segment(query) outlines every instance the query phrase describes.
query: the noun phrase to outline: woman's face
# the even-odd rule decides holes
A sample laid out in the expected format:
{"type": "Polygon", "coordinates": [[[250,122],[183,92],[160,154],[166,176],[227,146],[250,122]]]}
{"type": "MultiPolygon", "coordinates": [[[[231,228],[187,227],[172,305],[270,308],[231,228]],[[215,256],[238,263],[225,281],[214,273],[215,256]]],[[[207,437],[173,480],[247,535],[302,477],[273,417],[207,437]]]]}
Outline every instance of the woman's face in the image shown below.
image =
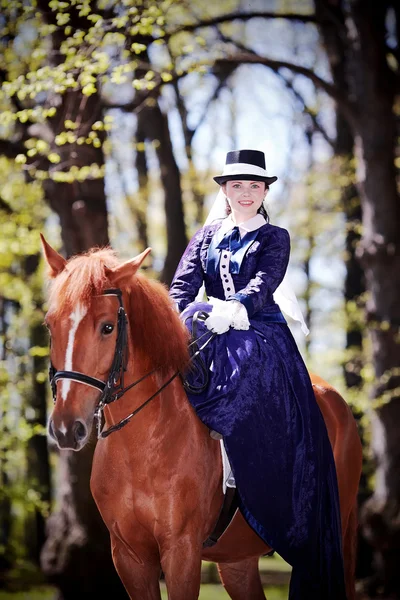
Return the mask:
{"type": "Polygon", "coordinates": [[[233,220],[237,223],[250,219],[256,215],[267,193],[264,181],[231,180],[221,186],[227,198],[232,211],[233,220]]]}

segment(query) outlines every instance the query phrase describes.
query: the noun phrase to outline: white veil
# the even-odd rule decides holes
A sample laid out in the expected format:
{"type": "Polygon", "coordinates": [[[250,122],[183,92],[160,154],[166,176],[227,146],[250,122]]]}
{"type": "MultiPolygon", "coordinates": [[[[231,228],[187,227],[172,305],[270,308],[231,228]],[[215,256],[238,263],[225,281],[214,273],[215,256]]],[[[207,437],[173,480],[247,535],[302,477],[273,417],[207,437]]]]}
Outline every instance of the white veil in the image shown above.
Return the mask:
{"type": "MultiPolygon", "coordinates": [[[[309,334],[309,330],[306,324],[298,302],[297,298],[289,281],[286,272],[285,276],[273,295],[275,301],[285,315],[300,323],[302,332],[307,336],[309,334]]],[[[204,224],[207,225],[218,219],[227,218],[225,195],[221,187],[218,193],[204,224]]],[[[203,299],[204,291],[204,284],[196,298],[199,302],[203,299]]]]}

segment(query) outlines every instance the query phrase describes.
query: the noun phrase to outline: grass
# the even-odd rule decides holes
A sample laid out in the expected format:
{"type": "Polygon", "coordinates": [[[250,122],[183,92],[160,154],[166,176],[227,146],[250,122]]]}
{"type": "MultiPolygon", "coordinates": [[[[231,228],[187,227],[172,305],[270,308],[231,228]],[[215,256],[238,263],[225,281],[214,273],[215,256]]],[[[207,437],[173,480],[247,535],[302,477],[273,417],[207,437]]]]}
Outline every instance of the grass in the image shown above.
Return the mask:
{"type": "Polygon", "coordinates": [[[291,566],[286,562],[276,553],[271,557],[261,557],[259,561],[259,567],[260,571],[266,570],[268,571],[291,572],[291,566]]]}
{"type": "Polygon", "coordinates": [[[10,592],[0,591],[0,600],[53,600],[57,597],[54,588],[46,587],[39,587],[28,591],[14,592],[10,592]]]}
{"type": "MultiPolygon", "coordinates": [[[[53,589],[49,588],[39,588],[35,590],[13,593],[0,591],[0,600],[52,600],[56,597],[53,589]]],[[[206,584],[201,586],[199,600],[229,600],[229,596],[221,585],[213,584],[206,584]]],[[[269,600],[287,600],[288,596],[288,591],[286,587],[269,587],[264,589],[269,600]]],[[[168,600],[167,592],[164,583],[161,586],[162,600],[168,600]]]]}
{"type": "MultiPolygon", "coordinates": [[[[229,600],[229,596],[221,585],[213,584],[206,584],[201,586],[199,600],[229,600]]],[[[269,600],[287,600],[288,596],[288,591],[286,587],[269,587],[264,589],[268,599],[269,600]]],[[[168,596],[164,584],[162,586],[162,599],[167,600],[168,596]]]]}
{"type": "MultiPolygon", "coordinates": [[[[54,600],[56,596],[54,589],[42,587],[44,588],[37,588],[34,590],[15,593],[0,591],[0,600],[54,600]]],[[[201,586],[199,600],[229,600],[229,596],[221,585],[213,584],[206,584],[201,586]]],[[[268,600],[287,600],[288,596],[288,591],[286,586],[279,587],[269,587],[264,589],[267,596],[268,600]]],[[[167,600],[168,597],[164,582],[161,585],[162,600],[167,600]]]]}
{"type": "MultiPolygon", "coordinates": [[[[0,590],[0,600],[55,600],[56,596],[56,592],[53,587],[41,586],[28,591],[12,592],[8,592],[0,590]]],[[[201,586],[199,600],[229,600],[229,597],[222,585],[211,583],[206,583],[201,586]]],[[[262,557],[260,560],[260,571],[267,572],[289,572],[291,567],[276,554],[272,557],[262,557]]],[[[269,586],[264,588],[268,600],[287,600],[288,596],[288,588],[285,584],[281,586],[269,586]]],[[[163,600],[168,599],[165,583],[161,581],[161,592],[163,600]]],[[[203,570],[207,570],[211,564],[203,561],[203,570]]]]}

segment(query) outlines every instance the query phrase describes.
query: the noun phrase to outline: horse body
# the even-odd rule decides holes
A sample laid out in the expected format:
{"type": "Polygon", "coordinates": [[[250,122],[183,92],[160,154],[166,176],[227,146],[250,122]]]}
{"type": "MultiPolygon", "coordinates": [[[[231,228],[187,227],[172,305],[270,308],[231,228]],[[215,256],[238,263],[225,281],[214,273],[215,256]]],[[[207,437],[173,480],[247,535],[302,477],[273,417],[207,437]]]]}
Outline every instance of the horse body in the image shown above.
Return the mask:
{"type": "MultiPolygon", "coordinates": [[[[209,438],[206,428],[199,422],[188,402],[178,402],[183,393],[181,382],[175,381],[127,427],[97,444],[94,457],[91,480],[92,493],[111,535],[114,563],[131,596],[141,598],[158,598],[155,591],[150,593],[149,588],[157,590],[161,567],[164,573],[171,598],[196,598],[199,590],[202,544],[212,529],[222,500],[221,474],[218,468],[219,456],[219,444],[209,438]],[[135,581],[136,577],[143,583],[143,588],[135,581]],[[133,574],[132,561],[137,574],[133,574]]],[[[122,406],[110,406],[106,420],[106,427],[126,416],[128,409],[122,406]]],[[[144,392],[144,397],[149,397],[160,385],[155,380],[144,392]]],[[[128,396],[124,397],[126,407],[134,405],[141,399],[128,396]]]]}
{"type": "MultiPolygon", "coordinates": [[[[93,459],[91,486],[93,496],[110,533],[114,564],[131,598],[145,600],[160,600],[159,580],[161,568],[164,574],[170,600],[194,600],[199,594],[202,558],[218,562],[221,578],[231,599],[265,599],[258,571],[258,559],[270,549],[247,524],[239,512],[215,546],[203,550],[203,543],[215,525],[222,502],[222,469],[219,443],[211,439],[207,428],[200,422],[186,397],[181,381],[177,377],[136,415],[127,426],[98,442],[93,459]]],[[[101,296],[106,287],[121,287],[129,321],[128,355],[125,383],[127,387],[155,368],[154,373],[104,409],[105,429],[115,425],[155,393],[176,369],[181,369],[187,359],[187,332],[172,309],[168,295],[161,285],[135,274],[145,255],[121,266],[110,251],[103,251],[72,259],[68,264],[44,242],[45,254],[54,278],[47,319],[52,335],[52,363],[58,369],[73,368],[104,381],[111,364],[116,342],[116,324],[117,304],[115,298],[101,296]]],[[[348,406],[336,391],[320,378],[312,376],[316,398],[324,417],[334,454],[338,478],[348,600],[354,599],[354,550],[356,531],[356,500],[361,464],[361,447],[355,423],[348,406]]],[[[78,450],[89,440],[99,392],[75,381],[66,386],[64,381],[58,383],[55,407],[49,422],[49,433],[60,446],[78,450]]]]}

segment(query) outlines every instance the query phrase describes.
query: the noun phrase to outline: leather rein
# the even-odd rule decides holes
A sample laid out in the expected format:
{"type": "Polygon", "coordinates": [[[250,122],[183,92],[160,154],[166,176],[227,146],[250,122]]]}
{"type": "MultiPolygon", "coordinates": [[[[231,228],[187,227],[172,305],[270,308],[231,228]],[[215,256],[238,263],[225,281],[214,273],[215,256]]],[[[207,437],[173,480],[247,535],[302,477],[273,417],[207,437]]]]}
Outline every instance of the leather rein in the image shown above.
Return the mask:
{"type": "MultiPolygon", "coordinates": [[[[97,389],[101,392],[94,415],[97,420],[97,439],[105,438],[113,432],[121,429],[153,399],[171,383],[181,373],[177,370],[157,391],[126,417],[106,430],[102,430],[102,417],[105,406],[119,399],[128,391],[156,372],[160,368],[155,368],[128,386],[124,387],[124,374],[127,369],[127,361],[128,337],[127,326],[128,322],[122,299],[122,291],[118,288],[105,290],[101,295],[117,296],[119,303],[117,322],[117,336],[113,360],[106,382],[77,371],[57,371],[50,361],[49,377],[54,403],[56,402],[57,388],[57,382],[62,379],[75,381],[97,389]]],[[[189,361],[193,361],[200,356],[201,352],[217,334],[206,332],[189,344],[189,348],[193,346],[194,352],[189,361]],[[208,333],[210,334],[202,346],[198,348],[198,342],[208,333]]],[[[208,315],[203,312],[198,312],[193,317],[194,325],[199,320],[204,320],[208,315]]],[[[184,388],[192,390],[187,383],[183,380],[184,388]]],[[[197,392],[198,393],[206,387],[207,381],[197,392]]],[[[200,369],[204,370],[203,362],[200,369]]]]}

